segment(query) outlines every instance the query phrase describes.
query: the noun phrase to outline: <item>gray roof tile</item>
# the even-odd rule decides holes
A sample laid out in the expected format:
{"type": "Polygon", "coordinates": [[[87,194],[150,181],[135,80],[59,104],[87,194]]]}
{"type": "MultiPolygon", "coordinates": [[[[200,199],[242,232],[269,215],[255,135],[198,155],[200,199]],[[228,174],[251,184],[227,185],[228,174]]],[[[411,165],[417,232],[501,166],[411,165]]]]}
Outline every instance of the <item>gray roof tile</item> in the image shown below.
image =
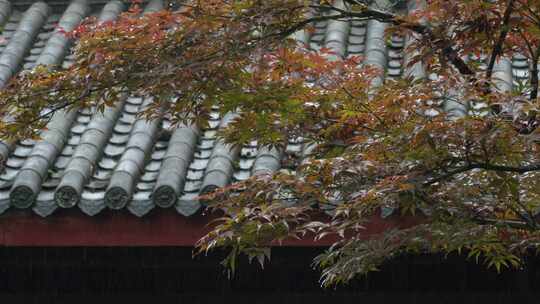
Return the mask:
{"type": "Polygon", "coordinates": [[[0,3],[0,24],[5,24],[8,20],[11,14],[12,10],[12,6],[9,0],[1,0],[0,3]]]}
{"type": "Polygon", "coordinates": [[[6,69],[0,69],[0,87],[3,87],[7,82],[18,70],[22,62],[23,57],[29,50],[34,39],[45,22],[50,11],[48,6],[43,2],[37,2],[30,7],[24,14],[16,29],[10,37],[7,45],[0,56],[0,64],[8,68],[6,69]]]}
{"type": "MultiPolygon", "coordinates": [[[[213,149],[213,151],[206,166],[205,173],[201,187],[201,194],[207,193],[218,187],[226,186],[231,180],[234,170],[234,162],[237,161],[240,154],[240,150],[238,146],[233,146],[225,143],[221,140],[216,140],[213,149]]],[[[223,118],[220,124],[219,128],[225,128],[237,115],[233,113],[228,113],[223,118]]]]}
{"type": "Polygon", "coordinates": [[[105,192],[96,192],[84,191],[81,200],[78,205],[81,210],[86,214],[90,216],[93,216],[97,214],[105,208],[104,198],[105,192]]]}
{"type": "Polygon", "coordinates": [[[57,65],[62,63],[65,55],[69,50],[69,46],[70,40],[65,33],[73,30],[90,12],[90,7],[86,0],[74,0],[67,8],[58,23],[58,25],[54,30],[54,32],[46,32],[51,35],[46,44],[44,49],[41,53],[39,58],[37,59],[36,64],[49,65],[57,65]]]}
{"type": "Polygon", "coordinates": [[[0,176],[1,179],[9,181],[11,185],[12,183],[13,178],[17,175],[18,171],[17,169],[13,169],[8,167],[6,167],[0,176]]]}
{"type": "Polygon", "coordinates": [[[139,217],[141,217],[145,215],[152,210],[155,206],[149,198],[150,193],[152,192],[138,192],[134,197],[129,203],[126,208],[133,214],[139,217]]]}
{"type": "MultiPolygon", "coordinates": [[[[216,108],[205,130],[198,130],[190,125],[171,126],[167,116],[149,123],[138,116],[151,100],[138,96],[127,96],[101,114],[90,108],[56,113],[39,141],[27,140],[16,143],[0,142],[0,157],[6,165],[0,176],[0,214],[10,207],[29,208],[41,216],[50,216],[58,207],[71,208],[78,206],[84,214],[95,215],[105,209],[124,209],[139,217],[149,213],[157,206],[161,208],[173,208],[180,214],[188,216],[198,212],[204,203],[199,200],[199,196],[215,188],[256,175],[272,173],[284,168],[293,170],[316,146],[299,138],[291,138],[284,150],[259,146],[255,141],[241,148],[228,145],[216,138],[218,129],[224,127],[236,116],[232,112],[221,118],[216,108]]],[[[30,68],[36,63],[67,65],[75,58],[69,53],[70,43],[55,27],[54,21],[67,29],[73,28],[87,15],[99,16],[100,21],[112,20],[127,7],[119,0],[112,0],[103,5],[89,5],[89,0],[74,0],[64,6],[63,14],[53,15],[45,3],[38,2],[21,12],[22,6],[12,5],[7,0],[0,0],[0,24],[5,25],[1,36],[6,40],[5,47],[0,43],[0,85],[4,84],[23,64],[30,68]]],[[[426,77],[421,63],[409,68],[403,68],[412,55],[402,53],[403,49],[413,41],[414,37],[393,36],[389,40],[384,37],[386,24],[376,21],[356,21],[340,20],[317,22],[313,33],[303,32],[294,37],[308,43],[313,50],[326,46],[336,53],[332,59],[336,60],[353,55],[364,55],[364,63],[372,64],[387,72],[372,84],[380,85],[386,77],[412,76],[416,78],[426,77]]],[[[505,91],[511,88],[513,82],[527,79],[529,62],[522,55],[497,62],[494,74],[499,80],[498,89],[505,91]]],[[[163,7],[164,1],[153,0],[144,8],[145,13],[155,11],[163,7]]],[[[378,7],[389,5],[390,0],[377,0],[378,7]]],[[[345,9],[344,1],[339,0],[335,3],[345,9]]],[[[409,10],[414,9],[415,0],[411,0],[409,10]]],[[[315,10],[313,14],[329,13],[315,10]]]]}
{"type": "Polygon", "coordinates": [[[197,198],[198,194],[196,193],[185,193],[187,194],[181,196],[174,208],[178,211],[177,212],[185,216],[190,216],[194,214],[201,208],[201,204],[197,198]]]}
{"type": "Polygon", "coordinates": [[[503,92],[507,92],[511,91],[513,79],[512,78],[512,62],[507,58],[502,58],[496,62],[493,71],[493,78],[495,85],[499,91],[503,92]]]}
{"type": "Polygon", "coordinates": [[[165,8],[165,5],[163,0],[150,0],[148,4],[145,6],[144,13],[151,13],[156,12],[160,10],[165,8]]]}
{"type": "Polygon", "coordinates": [[[34,212],[42,217],[46,217],[52,214],[58,207],[54,202],[54,201],[50,199],[47,197],[42,197],[40,193],[40,198],[39,196],[36,203],[32,209],[34,212]]]}
{"type": "Polygon", "coordinates": [[[10,205],[9,201],[9,197],[1,192],[0,193],[0,214],[5,212],[5,211],[9,209],[10,205]]]}
{"type": "MultiPolygon", "coordinates": [[[[326,28],[326,32],[324,41],[326,47],[332,50],[332,52],[336,54],[328,59],[334,60],[338,60],[344,58],[346,54],[347,50],[347,39],[349,35],[350,27],[350,21],[346,20],[329,20],[326,28]]],[[[344,0],[336,0],[334,4],[337,8],[342,9],[347,9],[343,1],[344,0]]]]}
{"type": "Polygon", "coordinates": [[[252,170],[253,175],[262,174],[270,174],[278,170],[281,166],[281,161],[283,152],[275,148],[262,148],[258,153],[254,162],[252,170]]]}
{"type": "Polygon", "coordinates": [[[182,125],[175,129],[169,141],[168,147],[163,159],[163,163],[159,172],[158,178],[152,198],[155,204],[161,207],[170,207],[176,202],[177,198],[181,193],[184,186],[189,164],[193,157],[199,135],[199,131],[193,126],[182,125]]]}
{"type": "MultiPolygon", "coordinates": [[[[161,120],[159,119],[148,121],[141,117],[134,122],[133,127],[126,145],[126,149],[117,164],[112,175],[106,192],[105,199],[107,206],[112,209],[119,209],[124,207],[131,199],[134,193],[134,187],[136,182],[142,173],[148,160],[148,155],[151,153],[161,120]]],[[[147,98],[143,103],[143,109],[152,102],[152,98],[147,98]]]]}

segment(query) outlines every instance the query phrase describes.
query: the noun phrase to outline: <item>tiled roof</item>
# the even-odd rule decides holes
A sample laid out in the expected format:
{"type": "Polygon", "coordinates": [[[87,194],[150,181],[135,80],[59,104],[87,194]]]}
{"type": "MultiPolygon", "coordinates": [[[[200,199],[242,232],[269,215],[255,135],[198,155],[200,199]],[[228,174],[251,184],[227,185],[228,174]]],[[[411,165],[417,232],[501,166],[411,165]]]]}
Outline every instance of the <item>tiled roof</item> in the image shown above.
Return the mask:
{"type": "MultiPolygon", "coordinates": [[[[165,113],[157,120],[147,121],[136,115],[150,103],[151,99],[127,95],[122,101],[101,113],[91,109],[55,113],[39,141],[26,140],[16,143],[0,142],[0,157],[6,163],[0,177],[0,214],[11,208],[30,208],[40,216],[48,216],[59,208],[78,208],[88,215],[95,215],[107,207],[116,210],[126,208],[136,216],[143,216],[155,207],[174,208],[181,214],[187,216],[194,214],[202,207],[197,198],[200,193],[264,172],[272,172],[299,162],[309,152],[311,145],[297,138],[291,139],[285,151],[260,148],[255,141],[243,147],[234,148],[215,138],[217,130],[226,126],[235,114],[219,116],[218,112],[213,113],[208,129],[201,130],[189,125],[172,127],[165,113]]],[[[95,15],[102,21],[113,19],[127,7],[120,0],[98,1],[74,0],[62,5],[62,1],[36,2],[30,5],[17,1],[0,0],[0,24],[4,24],[0,49],[0,86],[22,69],[31,69],[37,64],[61,64],[68,67],[73,61],[68,38],[54,29],[56,23],[66,30],[73,29],[85,16],[95,15]]],[[[401,77],[404,73],[417,77],[424,73],[420,67],[414,66],[404,71],[404,47],[407,42],[404,37],[395,34],[388,42],[384,37],[386,24],[373,20],[367,22],[330,20],[315,23],[315,32],[299,34],[295,37],[315,49],[326,47],[336,52],[334,58],[363,55],[365,62],[382,67],[387,72],[372,84],[379,85],[387,78],[401,77]]],[[[510,61],[499,63],[497,71],[510,80],[526,79],[528,62],[525,58],[517,57],[510,61]]],[[[152,0],[145,4],[144,12],[157,11],[165,5],[163,0],[152,0]]],[[[379,0],[379,5],[391,1],[379,0]]],[[[324,15],[329,12],[313,12],[324,15]]],[[[335,4],[344,6],[339,0],[335,4]]]]}

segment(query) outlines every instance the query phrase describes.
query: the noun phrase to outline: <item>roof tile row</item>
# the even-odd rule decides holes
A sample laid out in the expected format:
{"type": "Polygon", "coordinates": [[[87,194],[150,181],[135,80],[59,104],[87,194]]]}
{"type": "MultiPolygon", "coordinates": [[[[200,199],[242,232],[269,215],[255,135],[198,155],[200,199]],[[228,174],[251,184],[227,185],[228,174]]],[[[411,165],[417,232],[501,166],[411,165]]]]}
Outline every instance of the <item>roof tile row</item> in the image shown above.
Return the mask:
{"type": "MultiPolygon", "coordinates": [[[[232,112],[222,117],[216,112],[212,113],[208,128],[200,130],[190,124],[172,127],[165,111],[157,120],[147,121],[137,116],[153,100],[126,94],[119,102],[102,113],[90,108],[55,113],[39,141],[27,140],[16,143],[0,142],[0,158],[5,160],[5,167],[0,176],[0,213],[11,207],[30,208],[40,216],[48,216],[57,209],[78,207],[87,215],[95,215],[104,209],[126,209],[138,216],[143,216],[157,206],[163,208],[175,208],[179,213],[187,216],[196,213],[201,207],[199,195],[236,181],[244,180],[256,174],[272,173],[282,168],[293,169],[315,146],[301,138],[291,138],[285,150],[258,147],[256,141],[242,147],[233,147],[216,138],[217,131],[227,125],[236,115],[232,112]]],[[[98,15],[100,21],[112,20],[126,8],[121,1],[109,1],[104,5],[97,6],[88,0],[75,0],[65,4],[62,15],[56,15],[44,2],[37,2],[24,11],[5,0],[0,0],[0,20],[5,26],[2,34],[6,42],[0,45],[0,86],[22,68],[32,68],[36,63],[68,66],[72,63],[71,44],[68,38],[52,24],[57,21],[64,30],[73,29],[85,16],[98,15]]],[[[387,25],[378,21],[364,21],[333,20],[314,23],[314,32],[299,32],[294,36],[312,49],[329,48],[334,52],[330,59],[334,60],[359,55],[365,58],[363,64],[371,63],[385,72],[372,85],[381,85],[385,79],[405,75],[417,78],[426,77],[423,68],[418,64],[405,68],[403,62],[411,61],[411,56],[403,53],[404,46],[409,44],[412,38],[395,35],[387,42],[383,35],[387,25]]],[[[524,79],[528,64],[526,60],[517,56],[497,64],[496,73],[504,81],[500,85],[508,90],[512,81],[524,79]]],[[[151,0],[144,8],[145,14],[164,8],[163,0],[151,0]]],[[[379,0],[376,5],[387,7],[392,3],[388,0],[379,0]]],[[[343,0],[337,0],[335,5],[346,10],[343,0]]],[[[329,13],[322,11],[313,11],[313,15],[329,13]]],[[[409,10],[415,9],[415,4],[410,4],[409,10]]]]}

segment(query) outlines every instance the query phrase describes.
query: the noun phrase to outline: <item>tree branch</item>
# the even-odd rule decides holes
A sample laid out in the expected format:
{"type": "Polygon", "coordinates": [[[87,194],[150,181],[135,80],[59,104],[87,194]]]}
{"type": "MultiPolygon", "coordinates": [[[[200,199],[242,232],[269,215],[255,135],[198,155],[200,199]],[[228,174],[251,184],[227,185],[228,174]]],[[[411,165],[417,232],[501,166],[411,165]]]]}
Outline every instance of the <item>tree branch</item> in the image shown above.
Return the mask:
{"type": "Polygon", "coordinates": [[[301,29],[310,23],[327,20],[351,19],[370,20],[376,20],[381,22],[388,23],[404,28],[419,34],[425,37],[436,45],[439,45],[443,55],[462,75],[474,75],[473,71],[460,57],[451,40],[445,37],[436,35],[428,25],[408,21],[394,14],[374,9],[365,9],[361,11],[348,11],[336,7],[330,6],[311,5],[310,8],[319,9],[329,9],[337,12],[339,14],[315,17],[306,19],[300,22],[279,34],[281,36],[288,36],[301,29]]]}
{"type": "Polygon", "coordinates": [[[503,45],[510,28],[509,24],[511,15],[513,11],[514,0],[509,0],[506,8],[501,26],[502,28],[498,39],[493,48],[486,73],[486,78],[488,81],[491,79],[495,62],[497,58],[501,53],[503,49],[503,45]]]}
{"type": "Polygon", "coordinates": [[[531,226],[531,223],[527,221],[511,220],[498,219],[490,218],[478,218],[473,220],[481,224],[487,224],[496,225],[500,224],[508,226],[512,228],[519,229],[536,229],[537,227],[535,223],[534,225],[536,226],[531,226]]]}
{"type": "Polygon", "coordinates": [[[521,174],[533,171],[540,171],[540,163],[535,164],[526,166],[516,167],[500,165],[496,165],[485,163],[471,163],[465,166],[460,167],[445,174],[427,181],[423,183],[426,186],[442,181],[451,177],[457,174],[463,173],[475,169],[481,169],[489,171],[512,172],[521,174]]]}
{"type": "Polygon", "coordinates": [[[538,63],[540,56],[540,45],[539,45],[533,55],[532,61],[531,72],[531,89],[530,100],[535,100],[538,96],[538,89],[539,83],[538,72],[538,63]]]}

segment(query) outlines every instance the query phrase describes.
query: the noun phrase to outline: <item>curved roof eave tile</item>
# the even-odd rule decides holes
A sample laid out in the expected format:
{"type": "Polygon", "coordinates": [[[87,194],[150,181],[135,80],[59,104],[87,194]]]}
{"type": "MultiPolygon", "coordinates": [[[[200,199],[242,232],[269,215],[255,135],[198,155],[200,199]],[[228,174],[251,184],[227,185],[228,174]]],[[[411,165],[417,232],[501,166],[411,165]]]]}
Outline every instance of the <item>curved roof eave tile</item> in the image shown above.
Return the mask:
{"type": "Polygon", "coordinates": [[[50,215],[56,210],[58,206],[55,204],[53,200],[44,200],[42,201],[38,199],[34,205],[32,209],[35,213],[42,217],[46,217],[50,215]]]}
{"type": "Polygon", "coordinates": [[[138,217],[142,217],[150,212],[155,206],[151,200],[150,199],[150,192],[144,191],[146,192],[140,192],[135,195],[140,197],[135,197],[131,200],[127,206],[128,211],[129,211],[133,214],[138,217]]]}
{"type": "Polygon", "coordinates": [[[152,199],[156,205],[164,208],[172,206],[180,195],[184,186],[188,168],[195,152],[196,144],[200,135],[200,131],[194,126],[181,125],[175,129],[170,139],[167,151],[163,159],[163,163],[160,169],[157,181],[152,195],[152,199]]]}
{"type": "Polygon", "coordinates": [[[185,216],[190,216],[195,214],[200,210],[201,206],[201,204],[197,197],[198,197],[198,193],[191,193],[189,194],[185,194],[181,196],[178,200],[177,204],[175,206],[176,211],[181,214],[185,216]]]}
{"type": "Polygon", "coordinates": [[[101,199],[89,198],[85,198],[83,192],[83,196],[79,202],[78,205],[82,212],[90,216],[92,216],[96,215],[102,211],[106,207],[104,203],[103,202],[104,192],[99,192],[101,193],[96,193],[101,196],[101,199]]]}
{"type": "MultiPolygon", "coordinates": [[[[206,194],[217,188],[225,186],[231,181],[234,170],[234,163],[237,161],[240,154],[240,148],[235,145],[226,144],[223,140],[219,139],[216,142],[206,168],[200,191],[199,193],[202,195],[206,194]]],[[[235,113],[227,113],[222,120],[219,127],[220,129],[224,128],[239,115],[235,113]]]]}
{"type": "MultiPolygon", "coordinates": [[[[135,192],[135,183],[142,174],[157,135],[162,116],[164,112],[164,107],[160,108],[160,118],[148,121],[144,118],[140,118],[135,122],[126,145],[126,149],[115,168],[106,191],[105,198],[105,202],[108,207],[112,209],[120,209],[126,206],[135,192]]],[[[152,104],[153,98],[146,98],[142,106],[144,108],[152,104]]]]}

